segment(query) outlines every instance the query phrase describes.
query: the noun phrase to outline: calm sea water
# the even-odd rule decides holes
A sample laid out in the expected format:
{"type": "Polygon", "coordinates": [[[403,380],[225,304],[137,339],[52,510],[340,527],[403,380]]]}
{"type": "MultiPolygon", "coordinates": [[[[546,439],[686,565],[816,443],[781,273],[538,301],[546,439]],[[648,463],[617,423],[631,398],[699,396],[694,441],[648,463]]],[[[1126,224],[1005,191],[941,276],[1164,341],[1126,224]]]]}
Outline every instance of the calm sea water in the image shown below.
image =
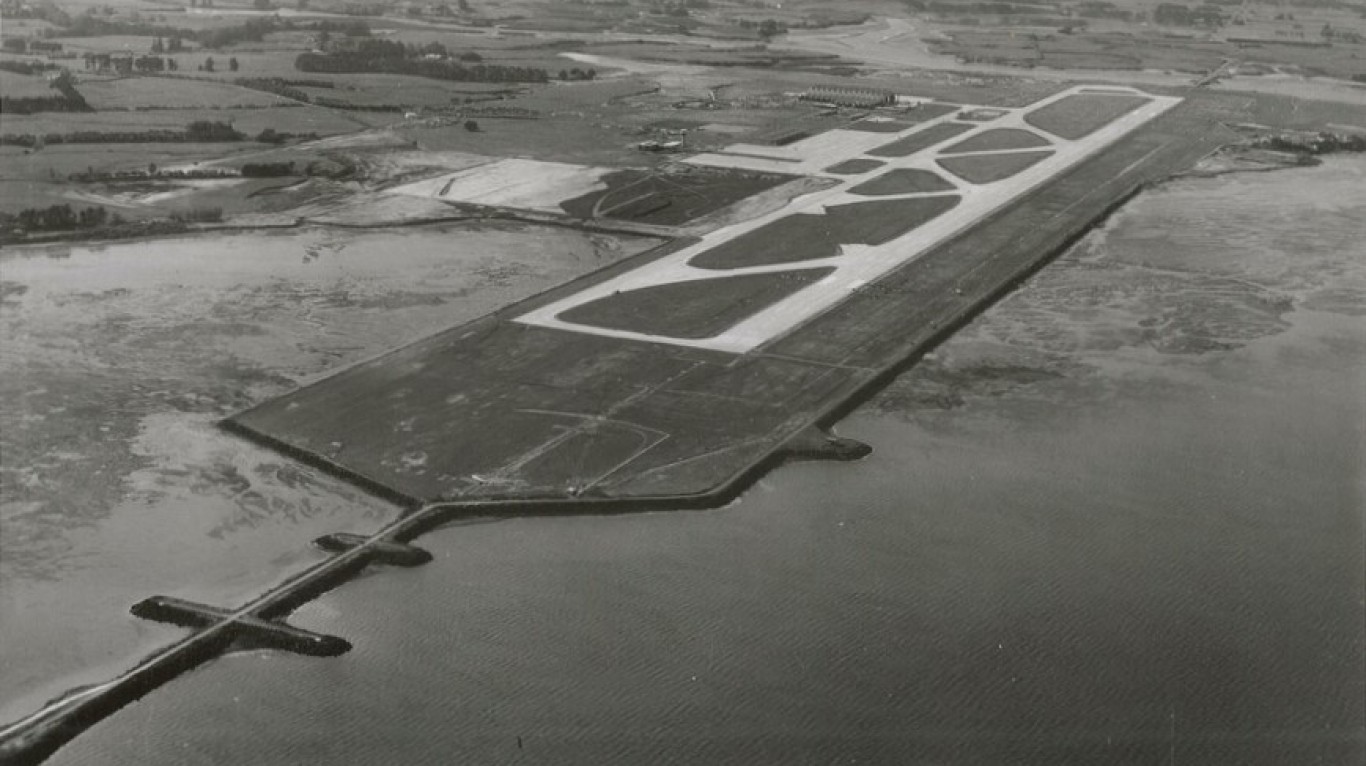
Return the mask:
{"type": "Polygon", "coordinates": [[[304,607],[293,622],[354,640],[354,652],[328,661],[261,652],[227,657],[177,681],[99,725],[55,756],[54,764],[616,763],[1358,764],[1366,754],[1363,516],[1366,511],[1366,196],[1366,162],[1358,158],[1310,169],[1177,182],[1146,195],[846,421],[838,429],[877,448],[860,464],[801,464],[781,468],[725,510],[605,518],[521,520],[447,528],[422,539],[437,561],[418,569],[378,571],[304,607]]]}

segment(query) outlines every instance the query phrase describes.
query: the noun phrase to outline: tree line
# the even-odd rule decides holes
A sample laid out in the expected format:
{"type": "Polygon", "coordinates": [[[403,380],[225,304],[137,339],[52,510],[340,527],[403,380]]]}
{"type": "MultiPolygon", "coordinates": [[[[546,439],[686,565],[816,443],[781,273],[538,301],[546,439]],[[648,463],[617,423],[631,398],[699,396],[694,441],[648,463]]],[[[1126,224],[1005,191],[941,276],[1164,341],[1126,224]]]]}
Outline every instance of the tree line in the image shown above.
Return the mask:
{"type": "Polygon", "coordinates": [[[93,111],[84,98],[74,87],[74,78],[69,71],[63,70],[60,74],[49,81],[49,85],[58,95],[29,97],[12,97],[0,94],[0,114],[31,114],[41,112],[84,112],[93,111]]]}
{"type": "Polygon", "coordinates": [[[107,225],[115,225],[125,222],[117,213],[111,215],[106,209],[99,207],[86,207],[78,210],[67,204],[56,204],[45,208],[28,208],[22,210],[9,219],[9,223],[27,231],[65,231],[98,228],[107,225]]]}
{"type": "Polygon", "coordinates": [[[346,48],[324,53],[305,52],[295,58],[295,68],[302,72],[404,74],[443,80],[475,82],[548,82],[550,78],[546,69],[478,63],[467,55],[453,59],[441,48],[442,53],[429,47],[406,46],[400,42],[374,39],[361,39],[346,48]]]}
{"type": "Polygon", "coordinates": [[[35,148],[50,144],[105,143],[206,143],[233,142],[242,140],[247,137],[235,129],[230,123],[201,120],[190,123],[184,130],[158,129],[139,131],[78,131],[62,134],[0,134],[0,145],[12,145],[35,148]]]}

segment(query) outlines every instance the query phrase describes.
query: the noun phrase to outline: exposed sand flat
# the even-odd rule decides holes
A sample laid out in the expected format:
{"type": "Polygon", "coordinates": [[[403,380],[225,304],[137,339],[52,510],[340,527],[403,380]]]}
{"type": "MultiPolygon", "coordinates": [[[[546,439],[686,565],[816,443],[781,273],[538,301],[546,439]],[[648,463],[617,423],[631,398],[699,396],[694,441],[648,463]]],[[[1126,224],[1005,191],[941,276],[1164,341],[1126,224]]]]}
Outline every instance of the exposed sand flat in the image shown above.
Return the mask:
{"type": "Polygon", "coordinates": [[[540,210],[547,212],[562,212],[559,202],[606,188],[600,179],[612,170],[607,168],[521,159],[507,159],[480,165],[453,173],[393,188],[387,193],[498,206],[540,210]]]}

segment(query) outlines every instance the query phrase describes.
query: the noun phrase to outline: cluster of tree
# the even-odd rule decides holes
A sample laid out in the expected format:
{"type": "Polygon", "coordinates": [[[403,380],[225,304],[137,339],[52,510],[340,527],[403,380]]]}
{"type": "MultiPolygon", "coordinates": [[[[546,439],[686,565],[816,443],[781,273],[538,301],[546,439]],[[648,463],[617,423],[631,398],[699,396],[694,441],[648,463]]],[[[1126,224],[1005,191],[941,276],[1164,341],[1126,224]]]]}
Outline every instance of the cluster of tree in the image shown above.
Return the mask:
{"type": "Polygon", "coordinates": [[[43,208],[27,208],[13,216],[12,223],[26,231],[69,231],[79,229],[94,229],[110,224],[120,224],[124,220],[116,213],[112,215],[105,209],[100,207],[88,207],[77,210],[68,204],[58,204],[43,208]]]}
{"type": "Polygon", "coordinates": [[[327,81],[301,81],[297,82],[275,77],[267,78],[236,78],[233,83],[239,86],[270,93],[298,101],[310,102],[309,95],[295,86],[307,83],[309,87],[318,87],[333,88],[334,84],[327,81]]]}
{"type": "Polygon", "coordinates": [[[223,216],[223,209],[219,207],[203,207],[197,206],[187,210],[177,211],[170,216],[173,221],[184,223],[194,223],[217,222],[221,221],[223,216]]]}
{"type": "Polygon", "coordinates": [[[663,15],[677,17],[689,17],[691,9],[700,9],[709,7],[707,0],[657,0],[654,4],[654,11],[663,15]]]}
{"type": "Polygon", "coordinates": [[[172,27],[144,22],[139,18],[132,18],[128,20],[116,20],[95,15],[93,8],[85,13],[70,19],[68,23],[62,25],[61,37],[92,37],[116,35],[193,39],[196,35],[193,30],[172,27]]]}
{"type": "Polygon", "coordinates": [[[1174,3],[1161,3],[1153,12],[1153,21],[1158,24],[1172,26],[1220,26],[1226,22],[1225,12],[1219,6],[1206,3],[1194,8],[1174,3]]]}
{"type": "MultiPolygon", "coordinates": [[[[404,45],[402,55],[408,58],[435,58],[444,59],[455,58],[461,61],[473,63],[483,62],[483,57],[476,52],[470,51],[464,52],[457,55],[450,51],[442,44],[438,42],[430,42],[420,46],[412,44],[404,45]]],[[[390,55],[396,55],[397,51],[393,46],[399,43],[391,43],[386,46],[378,46],[388,51],[390,55]]]]}
{"type": "Polygon", "coordinates": [[[1263,137],[1252,143],[1254,147],[1283,152],[1310,155],[1328,154],[1342,152],[1355,153],[1366,152],[1366,136],[1358,134],[1341,134],[1329,132],[1320,132],[1312,135],[1274,135],[1263,137]]]}
{"type": "MultiPolygon", "coordinates": [[[[212,56],[208,56],[198,67],[199,71],[210,72],[215,72],[217,69],[217,62],[212,56]]],[[[240,65],[235,56],[228,59],[228,70],[234,72],[239,71],[240,65]]]]}
{"type": "Polygon", "coordinates": [[[150,49],[150,53],[176,53],[185,51],[183,38],[177,36],[173,36],[168,39],[164,39],[159,36],[154,38],[153,42],[150,49]]]}
{"type": "Polygon", "coordinates": [[[576,67],[568,70],[560,69],[557,76],[559,80],[566,81],[592,80],[596,78],[597,74],[595,69],[591,69],[584,70],[576,67]]]}
{"type": "MultiPolygon", "coordinates": [[[[1327,41],[1331,41],[1336,40],[1344,43],[1353,44],[1359,44],[1363,42],[1363,36],[1359,33],[1349,30],[1334,29],[1330,23],[1325,23],[1320,32],[1321,37],[1327,41]]],[[[1366,14],[1365,10],[1362,14],[1366,14]]]]}
{"type": "Polygon", "coordinates": [[[787,24],[773,19],[767,19],[760,21],[756,21],[748,19],[742,19],[738,23],[742,28],[754,30],[762,39],[769,39],[783,33],[787,32],[788,28],[787,24]]]}
{"type": "Polygon", "coordinates": [[[74,101],[62,95],[56,95],[40,97],[11,97],[0,93],[0,114],[20,115],[47,112],[82,112],[91,111],[89,106],[83,101],[74,101]]]}
{"type": "Polygon", "coordinates": [[[71,20],[70,15],[53,2],[25,2],[21,0],[6,0],[0,3],[0,17],[7,19],[41,19],[57,26],[67,26],[71,20]]]}
{"type": "Polygon", "coordinates": [[[135,70],[142,73],[151,72],[177,71],[179,67],[178,62],[174,58],[149,55],[143,55],[135,58],[132,63],[135,70]]]}
{"type": "Polygon", "coordinates": [[[295,163],[291,162],[244,163],[241,167],[241,173],[242,177],[258,178],[291,176],[296,174],[295,163]]]}
{"type": "Polygon", "coordinates": [[[912,10],[942,14],[973,15],[995,15],[999,16],[1020,15],[1037,15],[1041,9],[1037,4],[1020,4],[1005,2],[979,2],[965,3],[940,0],[903,0],[912,10]]]}
{"type": "Polygon", "coordinates": [[[314,105],[334,109],[367,112],[404,112],[408,110],[405,106],[396,104],[358,104],[344,100],[321,97],[316,97],[311,100],[314,105]]]}
{"type": "Polygon", "coordinates": [[[1117,7],[1114,3],[1103,0],[1086,0],[1074,6],[1074,10],[1079,17],[1092,18],[1126,20],[1133,20],[1134,12],[1117,7]]]}
{"type": "Polygon", "coordinates": [[[360,20],[340,22],[326,20],[316,23],[314,28],[319,34],[321,43],[325,43],[329,41],[332,35],[337,34],[351,38],[372,36],[371,30],[367,23],[360,20]]]}
{"type": "Polygon", "coordinates": [[[19,61],[7,60],[0,60],[0,70],[11,72],[24,75],[37,75],[50,70],[57,69],[58,65],[48,62],[33,60],[23,60],[19,61]]]}
{"type": "Polygon", "coordinates": [[[74,78],[68,70],[62,70],[61,74],[49,80],[49,86],[57,91],[57,95],[32,97],[11,97],[0,93],[0,114],[30,114],[42,112],[86,112],[92,110],[82,95],[76,90],[74,78]]]}
{"type": "Polygon", "coordinates": [[[11,145],[36,148],[51,144],[140,143],[203,143],[234,142],[246,138],[229,123],[200,120],[191,123],[184,130],[158,129],[143,131],[79,131],[63,134],[0,134],[0,145],[11,145]]]}
{"type": "Polygon", "coordinates": [[[123,73],[140,72],[155,72],[178,71],[179,67],[178,60],[169,56],[165,57],[147,54],[136,56],[132,54],[88,53],[83,54],[85,68],[102,72],[111,70],[123,73]]]}
{"type": "Polygon", "coordinates": [[[216,49],[243,42],[260,42],[271,32],[292,28],[292,24],[268,17],[251,19],[240,25],[202,30],[197,38],[201,45],[207,48],[216,49]]]}
{"type": "Polygon", "coordinates": [[[295,68],[305,72],[406,74],[443,80],[479,82],[546,82],[550,79],[547,71],[541,68],[478,64],[470,65],[435,54],[424,54],[418,49],[398,42],[374,39],[364,39],[344,50],[337,50],[327,53],[302,53],[295,59],[295,68]]]}
{"type": "Polygon", "coordinates": [[[160,170],[155,163],[149,163],[147,170],[123,170],[97,171],[92,166],[83,171],[68,175],[69,180],[83,182],[106,181],[120,181],[156,178],[185,179],[212,179],[237,177],[239,174],[229,169],[219,168],[207,168],[160,170]]]}

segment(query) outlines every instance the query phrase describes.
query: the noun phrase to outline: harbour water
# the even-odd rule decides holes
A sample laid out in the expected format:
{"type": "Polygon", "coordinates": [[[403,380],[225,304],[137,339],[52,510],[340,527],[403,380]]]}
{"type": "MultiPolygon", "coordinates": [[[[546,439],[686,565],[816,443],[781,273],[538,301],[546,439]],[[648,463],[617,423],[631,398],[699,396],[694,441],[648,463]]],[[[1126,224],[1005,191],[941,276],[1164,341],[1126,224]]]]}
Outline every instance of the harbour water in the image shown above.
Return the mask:
{"type": "MultiPolygon", "coordinates": [[[[437,560],[416,570],[377,570],[302,608],[290,622],[352,640],[352,653],[326,661],[265,652],[231,655],[183,677],[99,724],[54,756],[52,764],[617,763],[1358,763],[1366,753],[1366,592],[1362,518],[1366,511],[1366,197],[1366,160],[1334,159],[1318,168],[1181,180],[1147,193],[839,425],[839,433],[873,444],[876,452],[858,464],[793,464],[774,472],[727,509],[605,518],[530,519],[451,526],[421,539],[437,560]]],[[[331,518],[329,531],[371,530],[377,509],[331,518]]],[[[306,471],[309,494],[343,506],[352,498],[306,471]]],[[[273,519],[269,534],[309,537],[273,519]]],[[[87,660],[101,652],[100,636],[86,635],[87,660]]]]}

